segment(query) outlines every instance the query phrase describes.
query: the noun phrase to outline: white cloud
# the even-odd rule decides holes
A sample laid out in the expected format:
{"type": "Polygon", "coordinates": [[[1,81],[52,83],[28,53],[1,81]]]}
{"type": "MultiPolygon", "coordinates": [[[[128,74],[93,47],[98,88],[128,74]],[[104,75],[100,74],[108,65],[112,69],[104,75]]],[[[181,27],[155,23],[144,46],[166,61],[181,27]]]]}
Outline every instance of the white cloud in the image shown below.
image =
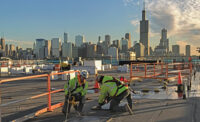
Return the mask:
{"type": "Polygon", "coordinates": [[[132,0],[123,0],[124,5],[127,6],[134,1],[132,0]]]}
{"type": "Polygon", "coordinates": [[[174,36],[178,38],[180,38],[185,41],[189,40],[192,44],[196,43],[200,44],[200,21],[199,17],[200,13],[200,0],[147,0],[147,11],[149,11],[150,15],[151,27],[153,31],[158,33],[163,28],[167,28],[169,35],[174,36]]]}
{"type": "Polygon", "coordinates": [[[131,23],[132,25],[137,26],[139,25],[139,20],[132,20],[131,23]]]}
{"type": "Polygon", "coordinates": [[[140,0],[123,0],[124,6],[128,6],[135,5],[139,6],[140,4],[140,0]]]}
{"type": "MultiPolygon", "coordinates": [[[[146,2],[146,6],[148,17],[150,21],[150,37],[161,36],[157,34],[160,34],[162,28],[166,28],[168,30],[168,34],[170,38],[176,38],[177,43],[184,44],[179,42],[179,40],[183,40],[180,42],[184,42],[191,45],[191,49],[195,49],[192,53],[195,54],[196,46],[193,45],[200,45],[200,21],[199,17],[200,13],[200,0],[145,0],[146,2]]],[[[135,3],[139,2],[139,6],[142,1],[138,0],[123,0],[126,1],[126,4],[133,5],[135,5],[135,3]]],[[[137,23],[135,19],[131,23],[132,25],[136,25],[139,23],[139,19],[137,23]]]]}

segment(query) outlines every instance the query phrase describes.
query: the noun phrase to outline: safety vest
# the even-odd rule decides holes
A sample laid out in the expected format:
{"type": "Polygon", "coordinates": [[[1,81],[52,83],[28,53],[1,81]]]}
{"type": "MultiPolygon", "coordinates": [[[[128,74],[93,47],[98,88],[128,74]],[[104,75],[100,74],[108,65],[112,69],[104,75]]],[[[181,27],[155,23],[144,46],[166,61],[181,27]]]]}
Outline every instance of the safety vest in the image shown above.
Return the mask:
{"type": "Polygon", "coordinates": [[[76,75],[76,77],[70,80],[64,85],[65,95],[69,94],[68,93],[69,90],[71,94],[74,94],[81,93],[82,96],[85,96],[87,92],[88,87],[88,83],[86,80],[85,84],[80,85],[78,81],[78,77],[76,75]]]}
{"type": "Polygon", "coordinates": [[[101,89],[99,99],[99,103],[103,103],[106,97],[108,96],[113,97],[117,96],[123,92],[128,89],[128,88],[124,86],[125,85],[121,83],[120,80],[116,79],[111,76],[104,76],[103,80],[102,78],[102,82],[101,89]]]}

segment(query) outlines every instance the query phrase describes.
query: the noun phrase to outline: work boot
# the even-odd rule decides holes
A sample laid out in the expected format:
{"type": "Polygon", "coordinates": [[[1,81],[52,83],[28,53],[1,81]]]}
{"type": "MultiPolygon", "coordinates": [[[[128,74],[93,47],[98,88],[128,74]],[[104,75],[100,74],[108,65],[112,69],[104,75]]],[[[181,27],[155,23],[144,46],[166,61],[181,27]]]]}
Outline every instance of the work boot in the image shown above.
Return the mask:
{"type": "Polygon", "coordinates": [[[131,108],[129,106],[127,102],[125,105],[126,112],[127,110],[129,113],[129,114],[133,115],[133,112],[131,108]]]}

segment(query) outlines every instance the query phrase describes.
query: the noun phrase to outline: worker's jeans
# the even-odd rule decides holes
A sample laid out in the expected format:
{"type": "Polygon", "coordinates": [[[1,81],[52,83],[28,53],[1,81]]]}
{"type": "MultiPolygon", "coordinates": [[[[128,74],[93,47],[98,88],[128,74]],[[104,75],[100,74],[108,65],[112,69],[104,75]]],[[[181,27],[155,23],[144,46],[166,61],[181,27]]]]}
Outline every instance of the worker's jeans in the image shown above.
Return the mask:
{"type": "Polygon", "coordinates": [[[82,112],[83,107],[85,102],[85,96],[81,96],[80,94],[74,94],[76,95],[71,95],[70,99],[68,95],[65,96],[65,100],[64,105],[62,109],[62,111],[65,115],[66,113],[67,107],[68,109],[68,114],[70,111],[72,103],[71,105],[71,103],[67,104],[69,103],[67,102],[72,100],[72,96],[76,97],[75,98],[76,103],[78,100],[79,104],[74,106],[75,110],[80,111],[78,112],[82,112]]]}
{"type": "Polygon", "coordinates": [[[127,90],[123,92],[117,96],[112,99],[110,105],[110,109],[112,112],[116,112],[120,111],[118,112],[122,111],[120,112],[125,111],[124,106],[120,107],[119,105],[120,101],[124,99],[125,98],[126,98],[130,108],[132,109],[132,102],[131,95],[129,91],[130,90],[127,90]]]}

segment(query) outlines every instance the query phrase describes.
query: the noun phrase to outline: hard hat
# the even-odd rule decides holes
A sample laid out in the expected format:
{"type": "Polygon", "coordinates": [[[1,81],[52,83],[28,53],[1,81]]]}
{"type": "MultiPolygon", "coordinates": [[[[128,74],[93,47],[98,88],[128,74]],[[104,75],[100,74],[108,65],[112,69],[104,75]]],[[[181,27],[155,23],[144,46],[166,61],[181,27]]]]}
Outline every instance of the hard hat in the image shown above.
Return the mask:
{"type": "Polygon", "coordinates": [[[88,78],[89,75],[87,71],[85,70],[83,70],[80,74],[82,77],[87,78],[88,78]]]}

